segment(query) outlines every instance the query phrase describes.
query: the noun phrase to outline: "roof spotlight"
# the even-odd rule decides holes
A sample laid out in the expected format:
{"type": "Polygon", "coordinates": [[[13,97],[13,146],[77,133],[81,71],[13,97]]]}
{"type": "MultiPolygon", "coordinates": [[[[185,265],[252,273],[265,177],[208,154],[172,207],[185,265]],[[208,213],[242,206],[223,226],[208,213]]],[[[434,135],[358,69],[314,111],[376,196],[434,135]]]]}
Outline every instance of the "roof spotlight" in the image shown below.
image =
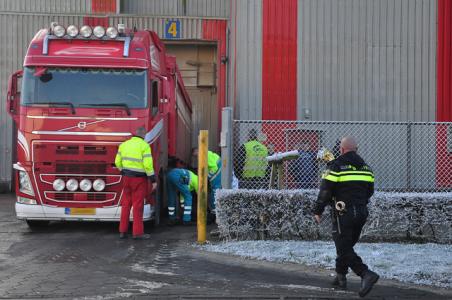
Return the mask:
{"type": "Polygon", "coordinates": [[[96,36],[98,38],[102,38],[105,34],[105,28],[101,26],[96,26],[93,31],[95,37],[96,36]]]}
{"type": "Polygon", "coordinates": [[[53,34],[58,37],[60,38],[64,36],[66,33],[66,31],[64,27],[60,25],[57,25],[53,27],[53,34]]]}
{"type": "Polygon", "coordinates": [[[85,26],[82,26],[80,30],[80,34],[83,36],[81,37],[88,38],[92,35],[93,31],[91,27],[87,25],[83,25],[85,26]]]}
{"type": "Polygon", "coordinates": [[[79,32],[78,27],[74,25],[71,25],[67,27],[67,31],[66,29],[68,35],[73,38],[77,36],[79,32]]]}
{"type": "Polygon", "coordinates": [[[115,39],[118,35],[118,30],[114,27],[109,27],[106,32],[106,35],[111,39],[115,39]]]}

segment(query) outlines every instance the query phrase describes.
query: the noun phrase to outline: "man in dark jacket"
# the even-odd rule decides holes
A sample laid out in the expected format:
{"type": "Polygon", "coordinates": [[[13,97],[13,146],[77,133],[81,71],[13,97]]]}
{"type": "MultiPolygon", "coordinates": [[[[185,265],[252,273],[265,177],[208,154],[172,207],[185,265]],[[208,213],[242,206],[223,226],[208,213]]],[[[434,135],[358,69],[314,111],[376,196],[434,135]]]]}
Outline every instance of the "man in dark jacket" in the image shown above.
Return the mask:
{"type": "Polygon", "coordinates": [[[333,229],[332,233],[336,248],[337,253],[336,264],[336,271],[337,275],[332,284],[338,287],[344,289],[346,288],[346,276],[349,267],[362,278],[361,287],[359,294],[362,297],[369,293],[373,286],[378,281],[379,277],[376,273],[369,270],[367,266],[355,252],[353,248],[359,239],[363,227],[368,216],[367,204],[374,191],[374,176],[371,169],[357,153],[357,145],[356,140],[349,136],[342,139],[340,145],[340,156],[336,159],[328,163],[327,168],[323,175],[320,190],[314,211],[314,215],[317,222],[320,223],[322,214],[326,205],[331,205],[333,209],[333,229]]]}

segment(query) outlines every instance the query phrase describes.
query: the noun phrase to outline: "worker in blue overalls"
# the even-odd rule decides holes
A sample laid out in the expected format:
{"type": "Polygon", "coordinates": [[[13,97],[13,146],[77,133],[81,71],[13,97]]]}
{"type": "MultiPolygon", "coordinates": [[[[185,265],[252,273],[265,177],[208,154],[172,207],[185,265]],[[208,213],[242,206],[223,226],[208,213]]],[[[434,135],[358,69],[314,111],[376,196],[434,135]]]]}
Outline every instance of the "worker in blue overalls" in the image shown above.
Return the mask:
{"type": "Polygon", "coordinates": [[[169,223],[171,225],[175,224],[177,220],[176,210],[177,202],[177,192],[180,192],[181,207],[183,207],[183,216],[182,220],[184,225],[191,225],[192,201],[192,192],[197,192],[198,188],[198,177],[196,174],[189,170],[181,168],[173,168],[168,171],[167,176],[168,205],[169,223]]]}
{"type": "MultiPolygon", "coordinates": [[[[215,215],[216,202],[215,199],[215,194],[218,189],[221,189],[221,157],[216,153],[209,150],[207,156],[208,173],[209,187],[209,205],[211,214],[215,215]]],[[[193,148],[192,155],[197,158],[198,156],[198,148],[193,148]]]]}

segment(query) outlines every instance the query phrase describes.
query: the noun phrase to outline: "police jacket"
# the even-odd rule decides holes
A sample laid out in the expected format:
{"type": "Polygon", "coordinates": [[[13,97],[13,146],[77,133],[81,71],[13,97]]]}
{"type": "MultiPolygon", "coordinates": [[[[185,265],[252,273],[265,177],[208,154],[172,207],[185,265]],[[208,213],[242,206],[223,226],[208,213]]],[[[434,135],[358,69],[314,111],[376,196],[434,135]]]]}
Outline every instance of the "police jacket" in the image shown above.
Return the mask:
{"type": "Polygon", "coordinates": [[[374,176],[372,170],[356,152],[352,151],[340,156],[336,159],[328,163],[327,168],[322,177],[319,195],[314,208],[314,214],[321,215],[324,210],[326,205],[332,205],[333,196],[336,201],[343,201],[347,207],[358,206],[366,206],[370,197],[374,194],[374,176]]]}
{"type": "Polygon", "coordinates": [[[135,177],[144,177],[148,176],[151,180],[155,181],[155,177],[153,165],[153,162],[150,145],[142,138],[137,136],[135,136],[124,142],[119,146],[117,154],[115,158],[115,165],[121,172],[124,176],[135,177]]]}

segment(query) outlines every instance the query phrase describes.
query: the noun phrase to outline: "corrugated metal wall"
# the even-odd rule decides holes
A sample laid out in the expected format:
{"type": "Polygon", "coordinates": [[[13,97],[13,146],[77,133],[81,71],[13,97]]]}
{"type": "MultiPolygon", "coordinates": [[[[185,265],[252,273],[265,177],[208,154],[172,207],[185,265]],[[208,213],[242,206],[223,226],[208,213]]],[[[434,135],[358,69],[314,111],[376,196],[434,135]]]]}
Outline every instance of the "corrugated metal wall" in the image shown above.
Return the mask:
{"type": "Polygon", "coordinates": [[[436,109],[436,31],[437,0],[298,0],[298,110],[298,118],[302,120],[309,118],[313,120],[369,120],[392,121],[434,121],[436,109]]]}
{"type": "Polygon", "coordinates": [[[80,13],[91,13],[91,0],[0,0],[0,11],[5,12],[19,12],[23,13],[27,12],[34,13],[65,13],[69,14],[80,13]]]}
{"type": "Polygon", "coordinates": [[[185,16],[208,17],[216,17],[225,18],[229,17],[230,4],[230,0],[155,0],[151,1],[147,0],[121,0],[121,13],[128,14],[148,15],[155,16],[168,16],[172,15],[185,16]]]}
{"type": "Polygon", "coordinates": [[[62,24],[81,24],[82,20],[82,16],[70,16],[28,15],[0,13],[0,24],[1,28],[9,28],[9,30],[0,30],[0,41],[5,41],[0,44],[0,85],[1,89],[0,122],[0,190],[11,182],[11,169],[12,163],[11,158],[11,154],[14,149],[15,145],[12,145],[12,122],[6,110],[5,102],[7,91],[7,84],[9,76],[15,71],[22,68],[23,59],[30,41],[39,29],[49,26],[52,21],[56,21],[62,24]]]}
{"type": "Polygon", "coordinates": [[[231,15],[230,19],[231,33],[229,52],[230,58],[229,97],[235,108],[234,114],[236,119],[247,120],[257,120],[262,119],[262,7],[262,0],[252,0],[246,1],[234,0],[232,4],[231,15]]]}
{"type": "MultiPolygon", "coordinates": [[[[120,23],[127,25],[125,26],[131,28],[134,26],[141,29],[149,29],[155,31],[162,38],[164,37],[165,23],[166,20],[173,19],[171,18],[156,17],[136,16],[131,16],[122,15],[118,16],[111,16],[109,19],[110,25],[116,25],[120,23]]],[[[181,39],[202,39],[202,19],[198,18],[187,18],[178,18],[181,23],[181,39]]]]}

